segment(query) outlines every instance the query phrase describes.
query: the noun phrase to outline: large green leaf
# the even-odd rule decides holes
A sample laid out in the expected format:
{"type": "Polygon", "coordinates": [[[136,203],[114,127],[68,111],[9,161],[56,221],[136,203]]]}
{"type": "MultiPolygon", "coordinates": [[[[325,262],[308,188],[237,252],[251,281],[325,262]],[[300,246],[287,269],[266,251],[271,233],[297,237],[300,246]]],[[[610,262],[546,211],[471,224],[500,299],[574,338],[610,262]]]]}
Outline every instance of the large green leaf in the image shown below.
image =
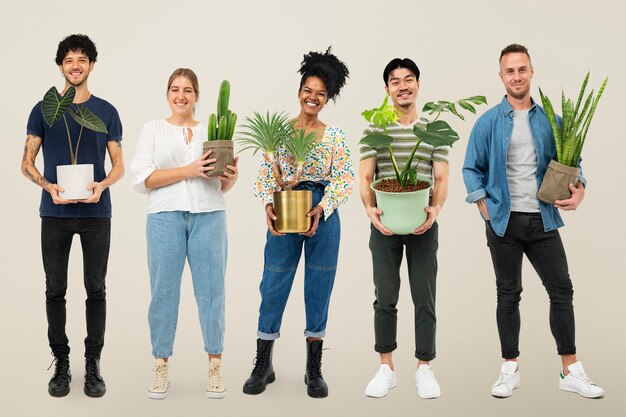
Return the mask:
{"type": "Polygon", "coordinates": [[[372,147],[377,147],[386,146],[394,142],[396,140],[390,136],[379,134],[369,134],[362,138],[358,143],[372,147]]]}
{"type": "Polygon", "coordinates": [[[63,97],[59,94],[57,89],[53,85],[45,94],[41,106],[43,116],[45,121],[50,127],[62,118],[71,105],[75,95],[75,89],[73,86],[68,88],[63,97]]]}
{"type": "Polygon", "coordinates": [[[452,129],[448,123],[444,121],[436,121],[427,124],[426,129],[424,129],[418,125],[414,126],[413,131],[416,136],[421,140],[435,147],[442,146],[450,146],[459,139],[458,133],[452,129]]]}
{"type": "Polygon", "coordinates": [[[86,107],[86,106],[82,104],[78,104],[75,108],[71,108],[69,113],[75,121],[86,128],[97,132],[104,133],[109,133],[103,121],[86,107]]]}

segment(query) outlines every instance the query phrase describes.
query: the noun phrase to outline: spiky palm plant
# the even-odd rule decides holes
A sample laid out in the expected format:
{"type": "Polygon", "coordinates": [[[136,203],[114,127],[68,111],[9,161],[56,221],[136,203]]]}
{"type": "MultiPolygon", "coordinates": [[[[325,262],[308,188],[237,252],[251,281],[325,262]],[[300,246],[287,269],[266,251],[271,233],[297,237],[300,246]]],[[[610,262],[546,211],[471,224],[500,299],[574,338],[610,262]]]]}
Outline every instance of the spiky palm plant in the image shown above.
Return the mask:
{"type": "Polygon", "coordinates": [[[284,147],[293,155],[296,165],[296,171],[292,181],[286,184],[286,189],[289,190],[294,186],[298,184],[302,175],[304,167],[304,164],[306,157],[316,146],[317,133],[315,132],[306,133],[305,129],[300,129],[300,130],[293,128],[290,135],[283,143],[284,147]]]}
{"type": "Polygon", "coordinates": [[[563,90],[561,99],[562,109],[562,123],[560,129],[558,125],[554,108],[549,98],[539,89],[541,100],[552,128],[554,136],[557,154],[557,162],[572,167],[577,167],[579,163],[581,153],[596,107],[608,81],[607,76],[594,99],[594,90],[590,92],[581,108],[581,105],[589,78],[591,72],[588,72],[583,82],[575,107],[571,99],[566,99],[563,90]]]}
{"type": "Polygon", "coordinates": [[[286,185],[282,178],[276,157],[276,150],[285,140],[290,134],[292,130],[292,126],[288,121],[288,115],[283,112],[275,112],[270,115],[269,110],[265,115],[255,112],[253,117],[246,117],[246,123],[242,126],[244,130],[240,132],[240,137],[237,139],[243,146],[240,151],[248,149],[253,149],[255,154],[260,150],[264,152],[264,156],[271,167],[272,173],[280,187],[284,189],[286,185]]]}

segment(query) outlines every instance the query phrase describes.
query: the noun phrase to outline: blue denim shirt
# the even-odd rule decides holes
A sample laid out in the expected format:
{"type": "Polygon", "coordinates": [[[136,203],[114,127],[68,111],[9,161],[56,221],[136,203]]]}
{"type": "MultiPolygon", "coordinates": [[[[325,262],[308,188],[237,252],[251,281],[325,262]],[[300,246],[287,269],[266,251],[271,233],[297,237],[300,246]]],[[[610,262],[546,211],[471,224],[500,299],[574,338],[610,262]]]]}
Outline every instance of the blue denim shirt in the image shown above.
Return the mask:
{"type": "MultiPolygon", "coordinates": [[[[500,103],[489,110],[478,119],[472,130],[467,147],[463,169],[463,176],[468,195],[465,202],[474,203],[482,198],[486,198],[486,204],[492,228],[498,236],[504,236],[509,221],[511,203],[506,170],[508,149],[513,128],[513,109],[505,96],[500,103]]],[[[556,149],[552,129],[544,110],[531,99],[532,105],[529,111],[529,122],[537,159],[536,180],[540,188],[547,167],[551,159],[556,159],[556,149]]],[[[564,224],[555,206],[538,201],[545,232],[564,226],[564,224]]],[[[561,118],[557,116],[557,121],[560,126],[561,118]]],[[[585,181],[581,174],[581,180],[585,185],[585,181]]]]}

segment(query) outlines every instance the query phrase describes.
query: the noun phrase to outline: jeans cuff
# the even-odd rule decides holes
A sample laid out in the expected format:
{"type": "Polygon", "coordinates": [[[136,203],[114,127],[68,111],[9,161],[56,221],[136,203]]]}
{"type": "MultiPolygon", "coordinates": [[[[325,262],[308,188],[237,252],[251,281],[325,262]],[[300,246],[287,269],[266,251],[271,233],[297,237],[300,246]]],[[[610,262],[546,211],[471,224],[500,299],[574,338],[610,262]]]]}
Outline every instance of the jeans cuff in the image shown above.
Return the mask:
{"type": "Polygon", "coordinates": [[[163,354],[159,354],[153,351],[152,354],[154,358],[168,358],[172,356],[173,355],[173,351],[171,351],[168,353],[163,354]]]}
{"type": "Polygon", "coordinates": [[[263,340],[275,340],[279,338],[280,336],[280,332],[270,333],[266,333],[259,331],[257,331],[257,337],[263,340]]]}
{"type": "Polygon", "coordinates": [[[565,348],[559,348],[557,349],[558,353],[558,355],[575,355],[576,353],[576,348],[574,347],[567,347],[565,348]]]}
{"type": "Polygon", "coordinates": [[[320,331],[314,332],[307,330],[304,331],[304,336],[307,337],[320,338],[324,337],[326,333],[325,329],[320,331]]]}
{"type": "Polygon", "coordinates": [[[374,346],[375,351],[379,353],[388,353],[393,351],[397,349],[397,343],[392,344],[394,345],[389,346],[381,347],[377,345],[374,346]]]}
{"type": "Polygon", "coordinates": [[[507,353],[503,352],[502,354],[502,358],[505,359],[517,359],[515,358],[519,357],[520,353],[521,352],[517,351],[512,353],[507,353]]]}
{"type": "Polygon", "coordinates": [[[418,360],[425,361],[431,361],[435,359],[436,355],[437,354],[423,354],[416,352],[415,351],[415,356],[418,360]]]}

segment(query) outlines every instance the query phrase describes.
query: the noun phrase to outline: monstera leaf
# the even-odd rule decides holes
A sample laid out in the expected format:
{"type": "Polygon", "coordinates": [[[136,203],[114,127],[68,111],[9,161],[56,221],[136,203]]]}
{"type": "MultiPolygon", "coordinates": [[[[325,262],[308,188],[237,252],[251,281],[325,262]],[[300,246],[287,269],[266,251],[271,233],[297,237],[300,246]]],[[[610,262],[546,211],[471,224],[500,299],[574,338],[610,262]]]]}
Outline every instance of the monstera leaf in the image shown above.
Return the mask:
{"type": "Polygon", "coordinates": [[[428,123],[425,129],[417,125],[413,129],[414,134],[422,141],[435,147],[444,146],[450,146],[459,139],[458,133],[452,129],[448,123],[442,120],[428,123]]]}
{"type": "Polygon", "coordinates": [[[41,106],[42,113],[45,121],[50,127],[62,118],[71,105],[75,95],[75,88],[70,86],[62,97],[54,86],[48,90],[44,96],[41,106]]]}
{"type": "Polygon", "coordinates": [[[386,146],[394,142],[396,140],[388,135],[376,134],[368,134],[360,140],[360,144],[366,145],[372,147],[377,147],[386,146]]]}
{"type": "Polygon", "coordinates": [[[76,122],[82,126],[91,130],[102,133],[109,133],[103,121],[86,107],[86,106],[82,104],[78,104],[75,108],[70,109],[69,113],[76,122]]]}

